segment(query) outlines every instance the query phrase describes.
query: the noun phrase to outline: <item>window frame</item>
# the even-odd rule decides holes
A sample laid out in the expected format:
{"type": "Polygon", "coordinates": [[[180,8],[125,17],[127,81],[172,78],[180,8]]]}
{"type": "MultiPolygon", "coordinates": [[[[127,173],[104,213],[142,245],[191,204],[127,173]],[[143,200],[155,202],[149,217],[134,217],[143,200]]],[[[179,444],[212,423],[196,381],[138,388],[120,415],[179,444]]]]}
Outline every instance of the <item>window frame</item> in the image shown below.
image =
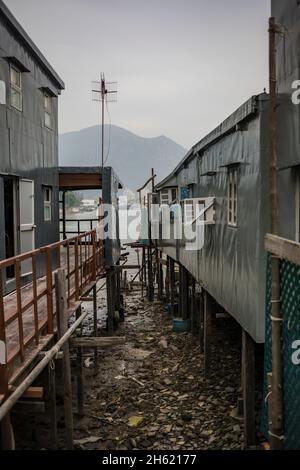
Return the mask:
{"type": "Polygon", "coordinates": [[[228,168],[227,199],[227,223],[229,227],[237,228],[238,224],[237,216],[238,214],[238,167],[228,168]]]}
{"type": "Polygon", "coordinates": [[[187,200],[183,200],[183,221],[186,225],[190,224],[194,221],[195,217],[195,211],[194,200],[192,199],[185,199],[187,200]]]}
{"type": "Polygon", "coordinates": [[[165,204],[169,205],[172,203],[174,203],[174,201],[172,198],[173,194],[173,191],[176,191],[176,196],[175,201],[177,201],[178,197],[178,188],[176,187],[172,187],[168,188],[165,188],[160,190],[160,196],[159,201],[160,199],[160,205],[165,204]]]}
{"type": "Polygon", "coordinates": [[[53,107],[52,98],[50,94],[46,92],[43,92],[44,106],[44,126],[48,129],[52,130],[53,128],[52,120],[53,116],[53,107]],[[48,116],[50,120],[50,127],[47,123],[46,120],[46,116],[48,116]],[[46,103],[47,99],[50,105],[50,110],[47,106],[46,103]]]}
{"type": "Polygon", "coordinates": [[[22,72],[17,66],[11,63],[10,66],[10,106],[17,110],[21,112],[23,111],[23,89],[22,72]],[[20,107],[16,106],[12,101],[12,90],[13,90],[20,95],[20,107]],[[18,85],[12,82],[12,70],[18,74],[20,79],[20,84],[18,85]]]}
{"type": "Polygon", "coordinates": [[[43,208],[44,218],[44,222],[52,222],[52,210],[53,192],[53,188],[50,186],[44,185],[43,188],[43,208]],[[49,209],[49,218],[46,218],[45,214],[45,210],[46,208],[49,209]],[[50,199],[46,200],[46,195],[48,190],[49,192],[49,198],[50,199]]]}

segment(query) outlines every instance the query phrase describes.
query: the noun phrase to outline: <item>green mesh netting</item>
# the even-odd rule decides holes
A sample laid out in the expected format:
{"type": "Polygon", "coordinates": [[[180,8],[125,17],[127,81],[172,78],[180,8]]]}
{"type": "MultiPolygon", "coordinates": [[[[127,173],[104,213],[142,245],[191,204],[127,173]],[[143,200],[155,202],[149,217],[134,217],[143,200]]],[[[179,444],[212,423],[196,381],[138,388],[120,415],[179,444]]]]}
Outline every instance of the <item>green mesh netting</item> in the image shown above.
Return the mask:
{"type": "MultiPolygon", "coordinates": [[[[283,320],[282,340],[283,354],[283,379],[284,401],[284,423],[285,445],[285,449],[300,449],[300,365],[293,364],[292,359],[292,355],[294,351],[292,347],[293,342],[300,339],[300,267],[292,263],[283,260],[280,265],[280,277],[281,299],[282,303],[281,307],[283,320]]],[[[266,330],[265,353],[265,375],[264,396],[267,396],[267,382],[266,378],[267,374],[272,368],[271,343],[271,305],[270,301],[271,297],[271,262],[269,257],[267,271],[266,308],[266,330]]],[[[262,413],[262,431],[267,438],[268,433],[268,406],[264,402],[262,413]]]]}

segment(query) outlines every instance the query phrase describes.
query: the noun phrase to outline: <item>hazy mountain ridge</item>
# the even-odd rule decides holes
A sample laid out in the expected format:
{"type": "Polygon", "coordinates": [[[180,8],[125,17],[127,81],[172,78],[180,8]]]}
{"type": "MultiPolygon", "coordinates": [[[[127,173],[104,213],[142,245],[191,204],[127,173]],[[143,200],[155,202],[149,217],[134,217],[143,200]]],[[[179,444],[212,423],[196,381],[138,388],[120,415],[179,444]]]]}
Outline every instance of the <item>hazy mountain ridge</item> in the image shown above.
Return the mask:
{"type": "MultiPolygon", "coordinates": [[[[106,164],[113,167],[125,186],[135,191],[139,187],[145,182],[150,175],[151,168],[154,168],[157,175],[157,182],[169,174],[186,153],[186,149],[165,136],[160,136],[152,138],[144,138],[122,128],[115,126],[111,126],[110,137],[110,145],[109,156],[106,164]]],[[[101,126],[92,127],[60,135],[59,140],[59,151],[60,165],[65,166],[84,166],[101,165],[101,126]]],[[[109,143],[109,126],[105,126],[105,156],[106,156],[109,143]]]]}

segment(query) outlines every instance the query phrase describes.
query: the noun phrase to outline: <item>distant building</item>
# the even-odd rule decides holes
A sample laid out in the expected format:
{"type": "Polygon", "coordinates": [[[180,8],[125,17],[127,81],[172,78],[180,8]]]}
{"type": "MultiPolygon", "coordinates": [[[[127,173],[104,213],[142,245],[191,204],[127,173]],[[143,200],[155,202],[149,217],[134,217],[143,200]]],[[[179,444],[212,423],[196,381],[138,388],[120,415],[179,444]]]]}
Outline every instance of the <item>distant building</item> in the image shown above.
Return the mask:
{"type": "MultiPolygon", "coordinates": [[[[35,248],[55,242],[59,239],[59,226],[58,199],[59,195],[58,158],[58,96],[64,88],[63,82],[2,1],[0,0],[0,169],[0,259],[12,257],[20,253],[30,251],[35,248]]],[[[14,279],[14,272],[8,269],[6,273],[8,279],[14,279]]],[[[22,267],[22,275],[26,274],[27,267],[25,262],[22,267]]]]}
{"type": "Polygon", "coordinates": [[[85,199],[81,201],[81,205],[80,207],[81,211],[92,212],[96,210],[97,208],[97,204],[94,199],[89,200],[85,199]]]}

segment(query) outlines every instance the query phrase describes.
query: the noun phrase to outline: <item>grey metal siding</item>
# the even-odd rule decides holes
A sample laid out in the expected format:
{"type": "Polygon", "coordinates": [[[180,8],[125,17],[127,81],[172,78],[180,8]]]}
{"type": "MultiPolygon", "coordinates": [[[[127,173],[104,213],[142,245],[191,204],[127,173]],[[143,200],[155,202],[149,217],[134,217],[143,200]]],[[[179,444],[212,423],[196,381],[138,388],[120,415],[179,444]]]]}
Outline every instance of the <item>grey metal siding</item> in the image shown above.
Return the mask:
{"type": "MultiPolygon", "coordinates": [[[[2,3],[1,1],[0,28],[0,79],[6,83],[6,105],[0,105],[0,191],[2,191],[2,180],[1,175],[13,175],[20,178],[34,180],[35,186],[35,246],[38,247],[56,242],[59,238],[58,168],[58,95],[63,84],[59,84],[52,76],[46,64],[32,54],[18,33],[2,13],[2,3]],[[22,73],[23,108],[22,113],[10,106],[10,57],[20,62],[27,71],[22,73]],[[43,193],[43,185],[51,186],[53,190],[52,213],[52,222],[44,222],[43,193]],[[44,128],[44,88],[50,89],[52,96],[52,129],[44,128]]],[[[4,228],[1,221],[0,257],[4,258],[4,228]]],[[[3,196],[0,201],[0,215],[3,211],[3,196]]]]}
{"type": "MultiPolygon", "coordinates": [[[[195,190],[197,197],[216,197],[216,225],[205,226],[205,243],[202,250],[189,251],[177,241],[177,257],[169,249],[164,251],[183,265],[205,288],[242,326],[258,342],[264,342],[264,315],[265,293],[266,257],[264,246],[264,235],[269,230],[268,209],[268,128],[267,124],[268,114],[268,96],[262,95],[254,99],[250,100],[207,137],[194,147],[194,154],[189,156],[187,161],[183,161],[181,168],[176,169],[178,186],[184,182],[190,184],[189,175],[199,175],[195,190]],[[228,172],[227,165],[238,163],[238,227],[228,226],[228,172]],[[208,172],[215,172],[215,176],[202,176],[208,172]],[[183,176],[184,173],[188,175],[187,181],[183,176]],[[195,169],[196,163],[198,167],[197,173],[195,169]]],[[[168,180],[164,180],[164,185],[168,186],[168,180]]]]}
{"type": "Polygon", "coordinates": [[[106,234],[105,245],[105,257],[106,265],[111,267],[117,265],[119,261],[121,252],[121,248],[119,236],[119,220],[118,197],[118,190],[120,182],[114,170],[110,167],[105,167],[103,171],[103,184],[102,195],[103,199],[105,220],[106,224],[104,228],[106,234]],[[113,209],[116,219],[113,218],[113,209]],[[115,230],[115,232],[110,232],[111,230],[115,230]]]}
{"type": "Polygon", "coordinates": [[[277,34],[276,43],[278,92],[280,96],[280,114],[285,118],[281,120],[278,130],[279,136],[279,145],[278,158],[279,168],[284,168],[300,164],[300,105],[296,105],[292,103],[292,93],[296,90],[292,88],[293,81],[300,79],[299,40],[300,42],[300,5],[298,0],[272,0],[272,14],[275,18],[276,22],[282,29],[282,34],[277,34]]]}

